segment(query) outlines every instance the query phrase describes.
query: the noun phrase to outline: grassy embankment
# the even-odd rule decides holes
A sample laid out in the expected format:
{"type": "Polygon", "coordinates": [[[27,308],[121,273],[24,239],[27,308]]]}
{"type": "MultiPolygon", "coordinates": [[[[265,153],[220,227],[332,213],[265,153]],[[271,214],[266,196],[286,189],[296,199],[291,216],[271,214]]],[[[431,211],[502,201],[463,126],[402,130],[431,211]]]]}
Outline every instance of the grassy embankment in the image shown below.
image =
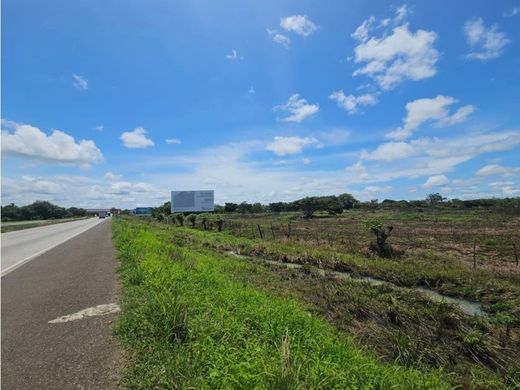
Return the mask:
{"type": "Polygon", "coordinates": [[[483,388],[514,388],[520,381],[519,353],[520,349],[520,286],[515,276],[509,279],[491,272],[469,269],[452,258],[436,252],[421,252],[421,256],[395,260],[366,258],[308,246],[301,244],[235,237],[228,234],[176,227],[169,231],[175,244],[201,250],[208,248],[222,252],[230,251],[263,259],[303,264],[303,272],[289,271],[279,267],[275,270],[279,277],[269,278],[256,272],[248,274],[246,278],[258,286],[288,293],[313,306],[316,312],[340,329],[355,335],[357,341],[387,360],[414,367],[441,367],[454,374],[451,378],[452,382],[466,387],[483,388]],[[404,287],[427,286],[442,293],[481,302],[490,314],[490,318],[476,318],[464,315],[456,308],[446,304],[433,302],[411,289],[393,288],[389,286],[370,286],[356,282],[341,282],[318,277],[312,266],[349,272],[355,275],[376,277],[404,287]]]}
{"type": "Polygon", "coordinates": [[[117,332],[129,351],[129,363],[122,380],[122,385],[131,388],[323,388],[359,389],[364,388],[449,388],[440,371],[433,370],[423,371],[403,367],[395,363],[382,363],[372,355],[355,346],[352,339],[310,311],[310,307],[289,295],[256,286],[260,280],[244,279],[244,275],[264,274],[267,279],[271,272],[250,261],[234,258],[199,248],[182,247],[172,242],[172,229],[147,225],[132,219],[117,218],[113,220],[114,238],[121,260],[120,274],[123,285],[122,312],[117,328],[117,332]]]}

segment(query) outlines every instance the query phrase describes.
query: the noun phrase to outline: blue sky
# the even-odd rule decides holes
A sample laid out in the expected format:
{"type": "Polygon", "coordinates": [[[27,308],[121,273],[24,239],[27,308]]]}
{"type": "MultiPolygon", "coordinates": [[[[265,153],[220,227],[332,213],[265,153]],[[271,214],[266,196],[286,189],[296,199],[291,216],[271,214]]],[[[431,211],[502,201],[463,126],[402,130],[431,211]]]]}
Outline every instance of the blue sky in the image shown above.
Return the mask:
{"type": "Polygon", "coordinates": [[[170,190],[215,189],[216,201],[288,201],[306,196],[350,192],[360,199],[422,199],[429,192],[439,192],[450,198],[520,196],[520,127],[518,111],[520,99],[520,1],[397,2],[375,1],[278,1],[274,2],[212,1],[35,1],[2,1],[2,203],[26,204],[37,199],[86,207],[129,207],[161,204],[169,199],[170,190]]]}

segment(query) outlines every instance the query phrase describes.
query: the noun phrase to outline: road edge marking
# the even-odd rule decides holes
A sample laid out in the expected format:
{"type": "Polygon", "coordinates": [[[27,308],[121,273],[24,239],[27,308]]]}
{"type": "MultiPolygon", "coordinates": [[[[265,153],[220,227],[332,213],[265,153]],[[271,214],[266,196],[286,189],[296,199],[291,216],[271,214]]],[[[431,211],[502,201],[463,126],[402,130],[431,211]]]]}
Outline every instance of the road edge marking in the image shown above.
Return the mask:
{"type": "Polygon", "coordinates": [[[74,321],[81,320],[88,317],[103,316],[120,312],[121,310],[119,305],[115,303],[111,303],[107,304],[103,304],[87,308],[71,314],[62,316],[57,318],[53,320],[48,321],[49,324],[64,323],[74,321]]]}

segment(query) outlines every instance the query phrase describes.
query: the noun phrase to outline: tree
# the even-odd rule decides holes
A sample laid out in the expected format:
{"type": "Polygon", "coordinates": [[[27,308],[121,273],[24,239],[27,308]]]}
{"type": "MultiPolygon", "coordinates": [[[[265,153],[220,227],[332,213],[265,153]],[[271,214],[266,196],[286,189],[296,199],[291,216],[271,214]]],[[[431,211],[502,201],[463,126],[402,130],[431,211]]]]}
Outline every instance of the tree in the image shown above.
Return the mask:
{"type": "Polygon", "coordinates": [[[263,208],[262,204],[257,202],[251,205],[251,213],[262,213],[264,210],[264,206],[263,208]]]}
{"type": "Polygon", "coordinates": [[[298,206],[298,207],[303,213],[303,217],[306,219],[310,219],[317,210],[319,210],[320,206],[320,203],[317,197],[306,197],[295,202],[298,206]]]}
{"type": "Polygon", "coordinates": [[[345,193],[338,195],[337,199],[341,204],[343,209],[346,210],[351,209],[359,202],[355,197],[350,194],[346,193],[345,193]]]}
{"type": "Polygon", "coordinates": [[[252,205],[244,201],[237,206],[236,210],[241,213],[251,213],[252,211],[252,205]]]}
{"type": "Polygon", "coordinates": [[[286,204],[282,202],[275,202],[269,204],[268,207],[269,210],[274,213],[278,213],[284,211],[286,206],[286,204]]]}
{"type": "Polygon", "coordinates": [[[426,196],[426,200],[431,206],[436,205],[442,203],[442,202],[447,199],[438,193],[431,193],[426,196]]]}
{"type": "Polygon", "coordinates": [[[236,203],[225,203],[224,208],[224,212],[229,213],[235,212],[237,210],[238,206],[236,203]]]}

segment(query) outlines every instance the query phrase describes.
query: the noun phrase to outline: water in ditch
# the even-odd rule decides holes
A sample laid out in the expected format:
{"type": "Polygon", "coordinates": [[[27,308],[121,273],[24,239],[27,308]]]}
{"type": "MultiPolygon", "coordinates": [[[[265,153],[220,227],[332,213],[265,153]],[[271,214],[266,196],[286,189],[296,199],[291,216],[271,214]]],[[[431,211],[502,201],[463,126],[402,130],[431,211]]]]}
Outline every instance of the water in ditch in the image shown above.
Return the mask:
{"type": "MultiPolygon", "coordinates": [[[[488,316],[480,303],[469,301],[464,299],[447,296],[430,289],[422,287],[411,287],[416,291],[426,296],[433,301],[440,302],[444,302],[458,306],[462,312],[467,315],[484,317],[488,316]]],[[[383,285],[391,285],[396,288],[404,288],[394,285],[394,284],[380,279],[363,276],[358,277],[346,272],[318,269],[319,275],[324,276],[329,275],[334,277],[340,279],[364,282],[374,286],[383,285]]],[[[270,264],[279,265],[289,268],[297,269],[303,266],[299,264],[271,260],[257,259],[263,262],[270,264]]],[[[226,254],[241,258],[256,259],[249,256],[240,255],[231,251],[226,252],[226,254]]]]}

